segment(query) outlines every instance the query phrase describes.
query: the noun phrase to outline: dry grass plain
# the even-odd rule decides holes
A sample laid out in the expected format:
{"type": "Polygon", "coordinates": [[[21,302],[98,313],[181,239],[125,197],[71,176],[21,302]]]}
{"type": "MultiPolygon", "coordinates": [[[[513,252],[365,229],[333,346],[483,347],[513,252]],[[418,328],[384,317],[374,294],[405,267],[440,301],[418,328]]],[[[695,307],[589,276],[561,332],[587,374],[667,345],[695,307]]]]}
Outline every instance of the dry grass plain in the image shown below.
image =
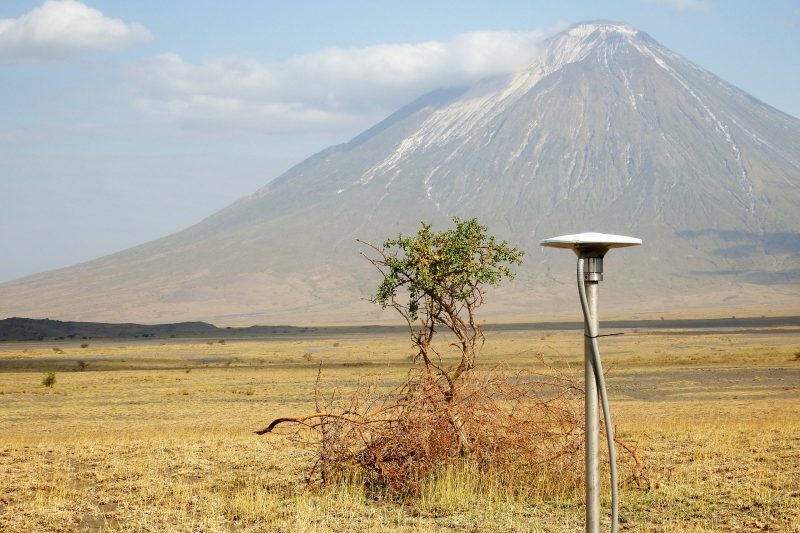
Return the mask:
{"type": "MultiPolygon", "coordinates": [[[[515,492],[502,482],[492,483],[468,469],[430,481],[419,499],[402,502],[374,501],[356,484],[309,490],[301,480],[308,458],[279,435],[253,435],[275,416],[310,412],[317,367],[322,363],[324,387],[352,387],[361,378],[400,382],[409,367],[410,342],[402,335],[264,340],[229,340],[108,343],[3,343],[0,354],[0,531],[228,531],[579,531],[583,522],[581,490],[568,490],[555,499],[515,492]],[[49,388],[42,385],[43,374],[54,370],[57,382],[49,388]]],[[[615,422],[621,435],[641,442],[654,485],[649,489],[625,487],[621,494],[622,529],[628,531],[800,531],[800,356],[800,331],[773,329],[744,332],[628,331],[625,336],[603,338],[602,346],[615,422]]],[[[513,368],[535,370],[539,351],[554,365],[581,374],[582,340],[578,332],[491,332],[481,356],[484,368],[503,362],[513,368]]]]}

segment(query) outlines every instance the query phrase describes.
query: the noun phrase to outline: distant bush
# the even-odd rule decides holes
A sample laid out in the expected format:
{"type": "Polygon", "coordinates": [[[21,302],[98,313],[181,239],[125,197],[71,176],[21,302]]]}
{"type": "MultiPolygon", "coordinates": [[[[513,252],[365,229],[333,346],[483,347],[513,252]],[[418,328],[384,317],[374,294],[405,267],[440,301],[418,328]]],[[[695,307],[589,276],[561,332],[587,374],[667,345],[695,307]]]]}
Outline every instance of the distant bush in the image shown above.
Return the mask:
{"type": "Polygon", "coordinates": [[[223,339],[221,339],[217,342],[220,344],[224,344],[227,342],[223,339]]]}
{"type": "Polygon", "coordinates": [[[56,380],[56,376],[55,372],[47,372],[43,377],[41,382],[43,386],[47,387],[51,387],[55,384],[56,380]]]}
{"type": "Polygon", "coordinates": [[[89,347],[89,343],[81,343],[80,347],[84,349],[89,347]]]}
{"type": "Polygon", "coordinates": [[[85,371],[88,365],[85,361],[81,360],[80,359],[77,363],[78,370],[81,371],[85,371]]]}
{"type": "Polygon", "coordinates": [[[65,352],[63,349],[59,348],[55,347],[57,348],[52,348],[53,351],[58,354],[64,354],[65,352]]]}
{"type": "Polygon", "coordinates": [[[800,351],[798,351],[794,353],[794,360],[799,361],[800,361],[800,351]]]}

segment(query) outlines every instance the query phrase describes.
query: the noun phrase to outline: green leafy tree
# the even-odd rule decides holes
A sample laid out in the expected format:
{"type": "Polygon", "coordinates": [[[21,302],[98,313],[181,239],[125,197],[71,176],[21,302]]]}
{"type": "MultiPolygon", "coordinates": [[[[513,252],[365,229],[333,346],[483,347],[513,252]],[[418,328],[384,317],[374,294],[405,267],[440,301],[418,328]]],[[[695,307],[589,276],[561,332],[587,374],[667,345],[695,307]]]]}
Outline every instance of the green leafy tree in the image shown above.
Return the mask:
{"type": "Polygon", "coordinates": [[[475,366],[475,357],[484,340],[482,329],[476,318],[476,310],[484,303],[485,287],[499,285],[504,278],[513,279],[512,265],[520,265],[523,252],[487,234],[487,228],[474,219],[465,220],[455,217],[453,221],[455,227],[439,232],[433,231],[431,225],[424,222],[415,236],[402,236],[385,241],[381,247],[364,243],[376,252],[377,257],[366,257],[383,275],[373,300],[384,308],[393,307],[408,323],[415,348],[415,361],[422,361],[426,370],[433,375],[446,401],[451,403],[456,396],[460,379],[475,366]],[[455,363],[447,364],[432,342],[437,329],[444,327],[455,336],[454,346],[459,354],[455,363]]]}

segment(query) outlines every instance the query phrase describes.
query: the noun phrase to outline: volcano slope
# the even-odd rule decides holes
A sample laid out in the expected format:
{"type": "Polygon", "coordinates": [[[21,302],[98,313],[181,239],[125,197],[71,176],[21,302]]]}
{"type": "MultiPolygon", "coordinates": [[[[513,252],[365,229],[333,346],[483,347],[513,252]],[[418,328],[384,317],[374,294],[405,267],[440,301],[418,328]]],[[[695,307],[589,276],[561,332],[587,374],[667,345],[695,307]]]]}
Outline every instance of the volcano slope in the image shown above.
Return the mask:
{"type": "Polygon", "coordinates": [[[800,292],[800,219],[794,214],[800,203],[800,121],[757,100],[663,46],[643,32],[623,23],[591,22],[577,25],[545,41],[540,58],[524,72],[427,94],[349,142],[328,149],[304,161],[257,192],[179,233],[98,260],[0,285],[0,314],[80,320],[157,322],[197,319],[219,323],[370,321],[382,316],[365,300],[378,278],[359,254],[356,238],[377,242],[401,232],[415,231],[422,219],[442,228],[452,216],[477,217],[493,233],[526,250],[526,260],[515,283],[490,297],[489,315],[523,317],[576,314],[571,254],[543,251],[537,244],[544,237],[590,230],[642,237],[645,246],[608,255],[602,305],[612,315],[636,307],[638,315],[797,311],[800,292]]]}

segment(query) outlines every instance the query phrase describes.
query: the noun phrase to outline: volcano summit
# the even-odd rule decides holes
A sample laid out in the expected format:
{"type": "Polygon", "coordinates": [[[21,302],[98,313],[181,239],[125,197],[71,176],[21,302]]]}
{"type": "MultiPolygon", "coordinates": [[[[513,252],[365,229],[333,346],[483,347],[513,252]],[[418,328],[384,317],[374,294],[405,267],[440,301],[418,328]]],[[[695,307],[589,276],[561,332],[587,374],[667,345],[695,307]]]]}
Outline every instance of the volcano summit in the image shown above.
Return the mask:
{"type": "Polygon", "coordinates": [[[525,262],[514,285],[491,295],[487,310],[496,315],[523,317],[577,314],[573,298],[564,298],[561,285],[573,286],[572,257],[541,253],[538,243],[543,237],[591,230],[641,237],[646,245],[609,259],[609,298],[603,297],[612,317],[620,302],[634,302],[640,313],[797,311],[800,282],[800,121],[757,100],[668,49],[630,25],[602,21],[579,24],[546,40],[538,60],[523,72],[427,94],[349,142],[314,155],[253,194],[179,233],[98,260],[0,285],[0,314],[80,320],[161,322],[183,320],[243,323],[374,320],[378,311],[362,300],[376,284],[376,275],[359,255],[356,238],[375,241],[416,229],[422,219],[442,228],[452,216],[477,217],[491,232],[526,250],[525,262]]]}

